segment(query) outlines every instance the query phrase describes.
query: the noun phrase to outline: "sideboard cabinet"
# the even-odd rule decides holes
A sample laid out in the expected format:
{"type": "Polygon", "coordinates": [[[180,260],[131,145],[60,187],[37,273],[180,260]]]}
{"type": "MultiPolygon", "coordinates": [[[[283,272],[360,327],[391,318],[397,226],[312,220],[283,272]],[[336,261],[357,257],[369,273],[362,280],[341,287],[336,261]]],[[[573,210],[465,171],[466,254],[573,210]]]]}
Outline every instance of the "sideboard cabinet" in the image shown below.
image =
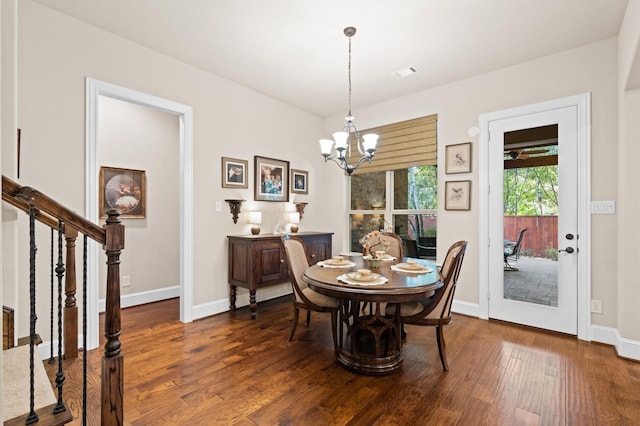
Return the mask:
{"type": "MultiPolygon", "coordinates": [[[[281,235],[272,234],[254,235],[228,236],[229,244],[228,273],[230,289],[230,310],[235,311],[237,286],[249,289],[250,301],[249,305],[251,319],[255,319],[257,307],[256,298],[256,291],[261,288],[289,281],[288,270],[284,248],[281,242],[281,235]]],[[[332,233],[320,232],[301,232],[294,234],[302,239],[313,264],[331,257],[332,253],[332,233]]]]}

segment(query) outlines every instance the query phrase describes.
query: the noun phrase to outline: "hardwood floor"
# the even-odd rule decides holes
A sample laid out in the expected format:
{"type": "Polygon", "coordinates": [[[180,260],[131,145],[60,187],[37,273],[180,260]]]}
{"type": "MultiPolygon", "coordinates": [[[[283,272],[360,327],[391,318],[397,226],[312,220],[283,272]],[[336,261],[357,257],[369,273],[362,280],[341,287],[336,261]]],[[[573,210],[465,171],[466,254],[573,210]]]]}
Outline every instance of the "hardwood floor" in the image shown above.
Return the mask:
{"type": "MultiPolygon", "coordinates": [[[[301,321],[293,342],[287,342],[293,311],[287,297],[260,303],[257,320],[250,321],[248,307],[185,324],[179,322],[177,299],[127,309],[123,311],[122,348],[125,358],[125,422],[132,425],[433,425],[637,425],[640,420],[640,363],[617,357],[613,347],[580,341],[573,337],[495,321],[487,321],[456,315],[445,331],[450,372],[442,372],[433,328],[407,326],[408,337],[403,349],[404,363],[400,371],[388,376],[372,377],[354,374],[336,364],[332,347],[329,314],[314,313],[308,329],[301,321]]],[[[90,377],[89,424],[96,424],[99,411],[99,374],[101,350],[89,351],[90,377]]],[[[76,417],[79,405],[74,387],[79,377],[78,367],[68,366],[64,397],[76,417]]]]}

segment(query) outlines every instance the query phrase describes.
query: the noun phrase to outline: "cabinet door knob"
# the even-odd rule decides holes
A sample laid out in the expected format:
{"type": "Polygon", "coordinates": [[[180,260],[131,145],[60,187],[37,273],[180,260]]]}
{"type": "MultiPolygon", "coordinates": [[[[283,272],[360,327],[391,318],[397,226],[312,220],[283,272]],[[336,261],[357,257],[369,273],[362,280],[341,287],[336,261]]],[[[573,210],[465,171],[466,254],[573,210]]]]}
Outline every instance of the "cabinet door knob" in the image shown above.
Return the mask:
{"type": "Polygon", "coordinates": [[[283,263],[284,263],[284,259],[281,259],[280,262],[283,263]]]}

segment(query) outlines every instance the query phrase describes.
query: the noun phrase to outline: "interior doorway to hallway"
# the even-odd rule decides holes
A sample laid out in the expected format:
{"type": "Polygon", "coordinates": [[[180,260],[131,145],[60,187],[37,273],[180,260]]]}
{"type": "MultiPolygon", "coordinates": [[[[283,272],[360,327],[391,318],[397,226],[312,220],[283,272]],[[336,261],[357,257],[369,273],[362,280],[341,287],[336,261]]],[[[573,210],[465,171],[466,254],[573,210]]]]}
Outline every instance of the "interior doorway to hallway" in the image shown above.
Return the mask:
{"type": "MultiPolygon", "coordinates": [[[[179,121],[179,245],[180,249],[179,274],[180,320],[184,322],[191,322],[193,317],[192,309],[193,303],[193,168],[192,128],[193,116],[192,107],[94,79],[86,78],[86,156],[85,160],[86,174],[85,216],[94,223],[98,223],[98,197],[97,193],[99,164],[97,163],[98,133],[98,119],[99,97],[103,96],[153,108],[177,116],[179,121]]],[[[88,258],[87,263],[88,273],[87,304],[88,330],[87,328],[88,349],[97,348],[99,340],[98,323],[99,248],[92,244],[88,248],[88,258]]]]}

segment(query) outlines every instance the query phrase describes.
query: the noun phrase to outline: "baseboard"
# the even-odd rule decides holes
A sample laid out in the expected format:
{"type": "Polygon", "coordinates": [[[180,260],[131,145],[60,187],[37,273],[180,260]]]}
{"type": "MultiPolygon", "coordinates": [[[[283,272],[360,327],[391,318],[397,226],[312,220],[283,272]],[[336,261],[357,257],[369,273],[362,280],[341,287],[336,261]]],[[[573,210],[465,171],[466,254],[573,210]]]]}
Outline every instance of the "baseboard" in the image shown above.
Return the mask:
{"type": "Polygon", "coordinates": [[[616,349],[617,354],[621,357],[640,361],[640,341],[637,341],[621,337],[617,329],[598,325],[592,325],[591,327],[592,341],[613,345],[616,349]]]}
{"type": "MultiPolygon", "coordinates": [[[[192,310],[192,316],[194,320],[218,314],[229,310],[230,303],[228,298],[194,306],[192,310]]],[[[256,294],[256,299],[258,303],[292,293],[291,283],[287,283],[281,285],[271,286],[267,288],[258,290],[256,294]]],[[[249,305],[249,293],[237,295],[236,302],[236,308],[247,306],[249,305]]],[[[260,309],[258,305],[258,311],[260,309]]]]}
{"type": "MultiPolygon", "coordinates": [[[[179,297],[180,295],[180,286],[174,286],[172,287],[167,287],[160,289],[130,294],[121,296],[121,308],[125,308],[159,301],[179,297]]],[[[99,314],[105,312],[106,308],[106,304],[105,299],[98,299],[99,314]]]]}
{"type": "Polygon", "coordinates": [[[454,299],[451,310],[452,312],[464,315],[473,317],[480,318],[480,309],[479,304],[472,303],[461,301],[457,301],[454,299]]]}

